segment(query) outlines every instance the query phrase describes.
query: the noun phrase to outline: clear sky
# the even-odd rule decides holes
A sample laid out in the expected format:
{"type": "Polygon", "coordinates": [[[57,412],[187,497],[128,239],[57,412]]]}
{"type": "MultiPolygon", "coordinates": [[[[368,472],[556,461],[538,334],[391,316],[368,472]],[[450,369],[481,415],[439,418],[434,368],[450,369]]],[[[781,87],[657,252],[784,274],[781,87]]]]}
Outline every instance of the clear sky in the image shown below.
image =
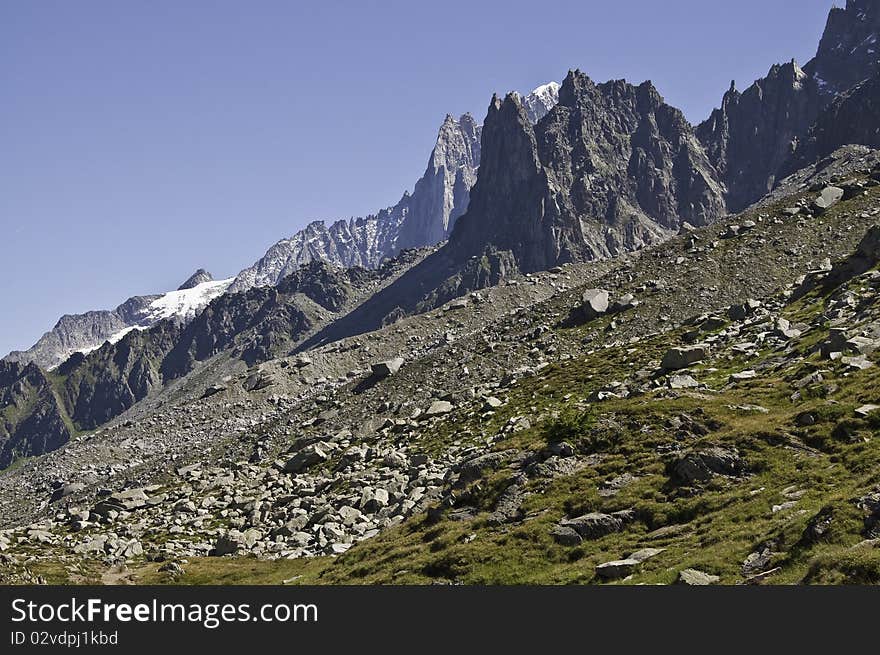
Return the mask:
{"type": "Polygon", "coordinates": [[[63,314],[113,307],[131,295],[174,289],[197,267],[207,267],[217,278],[231,276],[260,257],[269,245],[315,219],[349,218],[393,204],[421,176],[443,116],[470,111],[481,121],[493,91],[527,90],[578,67],[595,79],[652,80],[669,103],[681,107],[693,123],[705,118],[734,78],[742,90],[775,63],[795,58],[803,63],[813,55],[833,0],[741,0],[734,2],[695,0],[462,1],[204,0],[3,0],[0,5],[0,352],[28,347],[63,314]]]}

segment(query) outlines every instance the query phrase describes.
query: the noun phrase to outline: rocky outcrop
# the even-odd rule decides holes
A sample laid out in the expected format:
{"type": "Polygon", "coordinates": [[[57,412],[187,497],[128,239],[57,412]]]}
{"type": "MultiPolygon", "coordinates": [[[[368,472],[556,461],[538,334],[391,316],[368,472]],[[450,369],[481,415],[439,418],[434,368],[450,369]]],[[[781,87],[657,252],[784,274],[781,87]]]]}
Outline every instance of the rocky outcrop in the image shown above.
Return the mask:
{"type": "MultiPolygon", "coordinates": [[[[826,106],[855,85],[877,74],[880,69],[880,58],[876,44],[880,34],[880,6],[872,0],[848,0],[845,8],[832,8],[816,56],[802,68],[793,59],[789,64],[773,66],[765,77],[756,81],[742,93],[737,92],[734,82],[724,96],[720,108],[713,111],[709,118],[697,127],[697,134],[727,188],[726,202],[732,211],[739,211],[766,195],[783,177],[808,164],[818,150],[824,150],[826,154],[847,143],[874,144],[864,134],[878,127],[876,113],[851,114],[844,111],[841,117],[854,121],[856,128],[846,133],[847,125],[831,126],[840,109],[822,115],[826,106]],[[818,119],[827,125],[820,131],[827,136],[821,149],[809,144],[803,148],[802,143],[818,119]]],[[[818,137],[810,134],[809,140],[814,142],[818,137]]],[[[851,101],[852,108],[861,101],[851,101]]]]}
{"type": "Polygon", "coordinates": [[[769,192],[777,181],[780,168],[792,155],[799,139],[803,137],[820,112],[822,105],[818,84],[793,60],[790,64],[772,66],[767,76],[757,81],[742,93],[736,90],[734,82],[724,97],[720,108],[713,111],[710,117],[696,128],[697,134],[727,188],[726,200],[730,208],[735,211],[742,209],[769,192]]]}
{"type": "Polygon", "coordinates": [[[828,156],[841,146],[852,144],[858,144],[876,148],[880,146],[880,74],[858,84],[836,98],[823,110],[807,135],[798,146],[791,159],[783,169],[783,175],[787,175],[828,156]]]}
{"type": "Polygon", "coordinates": [[[880,72],[880,49],[877,44],[880,39],[880,7],[875,0],[847,0],[845,8],[836,7],[832,8],[815,58],[805,66],[806,72],[814,78],[824,94],[831,97],[844,92],[864,80],[880,72]]]}
{"type": "Polygon", "coordinates": [[[559,92],[559,104],[533,127],[519,98],[512,94],[503,99],[493,98],[485,124],[480,175],[472,194],[470,208],[455,227],[448,247],[462,259],[478,254],[488,245],[512,252],[521,271],[543,270],[564,262],[589,260],[612,256],[659,241],[680,227],[682,221],[701,226],[724,214],[723,188],[691,128],[679,110],[669,107],[649,81],[637,87],[620,80],[597,85],[579,70],[568,75],[559,92]]]}
{"type": "Polygon", "coordinates": [[[353,311],[306,342],[304,348],[373,329],[403,315],[429,310],[472,291],[492,286],[520,272],[546,270],[558,264],[609,257],[660,241],[675,233],[684,222],[703,226],[724,213],[723,188],[692,130],[680,111],[667,105],[649,82],[636,87],[620,80],[597,85],[580,71],[571,71],[560,89],[559,103],[533,127],[520,97],[510,93],[504,100],[493,96],[483,130],[480,171],[466,213],[457,221],[447,244],[353,311]]]}

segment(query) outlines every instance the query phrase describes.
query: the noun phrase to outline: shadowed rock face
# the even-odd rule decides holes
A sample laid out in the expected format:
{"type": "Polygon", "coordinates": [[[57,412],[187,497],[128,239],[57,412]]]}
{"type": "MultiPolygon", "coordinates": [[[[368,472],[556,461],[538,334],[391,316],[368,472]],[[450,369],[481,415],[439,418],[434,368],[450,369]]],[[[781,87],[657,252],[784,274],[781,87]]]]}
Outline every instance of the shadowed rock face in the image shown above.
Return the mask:
{"type": "Polygon", "coordinates": [[[724,213],[723,188],[691,128],[680,111],[667,105],[649,82],[636,87],[620,80],[597,85],[580,71],[570,72],[560,89],[559,104],[533,127],[519,99],[513,94],[502,100],[493,97],[484,127],[482,162],[479,179],[471,194],[470,208],[454,229],[448,248],[462,256],[475,255],[488,244],[501,251],[511,250],[521,271],[545,269],[562,262],[590,260],[614,255],[658,241],[685,222],[703,226],[724,213]]]}
{"type": "MultiPolygon", "coordinates": [[[[481,127],[469,113],[457,119],[448,114],[441,126],[425,172],[416,183],[412,194],[406,192],[399,202],[370,216],[338,221],[328,225],[321,221],[315,221],[293,236],[275,243],[260,260],[240,273],[229,289],[235,293],[254,286],[271,286],[309,261],[322,260],[339,266],[377,268],[384,259],[395,256],[402,250],[436,245],[448,238],[457,220],[468,208],[471,189],[476,181],[481,159],[481,127]]],[[[557,102],[559,85],[552,81],[536,89],[522,99],[530,121],[535,122],[546,114],[557,102]]]]}
{"type": "Polygon", "coordinates": [[[742,93],[738,92],[733,84],[724,96],[721,107],[713,111],[709,119],[697,127],[697,134],[706,148],[710,160],[719,172],[728,190],[726,198],[731,210],[738,211],[765,195],[774,187],[780,167],[792,156],[798,140],[805,134],[820,112],[822,101],[817,83],[793,61],[787,65],[774,65],[766,77],[757,81],[742,93]]]}
{"type": "Polygon", "coordinates": [[[880,147],[880,74],[862,82],[839,96],[824,109],[805,138],[799,145],[792,158],[783,169],[783,174],[787,175],[831,154],[838,148],[847,144],[857,144],[872,147],[880,147]]]}
{"type": "Polygon", "coordinates": [[[832,96],[844,92],[856,84],[880,72],[880,35],[880,5],[874,0],[847,0],[845,8],[836,7],[831,9],[821,41],[815,58],[805,66],[806,72],[816,79],[823,93],[832,96]]]}
{"type": "Polygon", "coordinates": [[[57,448],[70,439],[70,431],[64,419],[64,415],[47,377],[35,364],[4,361],[0,360],[0,469],[7,467],[17,458],[41,454],[57,448]]]}
{"type": "MultiPolygon", "coordinates": [[[[792,156],[803,162],[806,151],[800,148],[810,130],[828,104],[860,82],[877,74],[880,69],[880,48],[876,45],[880,37],[880,4],[872,0],[848,0],[845,7],[831,10],[816,56],[802,68],[793,61],[784,65],[774,65],[765,77],[756,81],[741,94],[732,83],[721,104],[695,131],[727,188],[726,200],[730,211],[739,211],[764,196],[783,177],[797,168],[791,163],[792,156]]],[[[822,149],[827,154],[847,143],[873,144],[864,138],[866,122],[876,125],[876,114],[846,115],[860,127],[850,133],[831,134],[822,149]]]]}

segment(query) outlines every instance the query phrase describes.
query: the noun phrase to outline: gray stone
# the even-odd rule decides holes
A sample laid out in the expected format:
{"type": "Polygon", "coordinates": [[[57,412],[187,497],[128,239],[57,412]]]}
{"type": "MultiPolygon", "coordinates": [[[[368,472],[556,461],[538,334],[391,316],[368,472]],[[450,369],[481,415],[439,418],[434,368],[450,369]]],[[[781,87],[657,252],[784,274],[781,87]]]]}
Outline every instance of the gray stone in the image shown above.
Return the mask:
{"type": "Polygon", "coordinates": [[[874,412],[880,410],[880,406],[871,404],[867,404],[860,407],[855,410],[855,414],[861,418],[865,418],[874,412]]]}
{"type": "Polygon", "coordinates": [[[400,357],[375,363],[371,365],[372,374],[377,377],[384,378],[396,374],[404,364],[404,359],[400,357]]]}
{"type": "Polygon", "coordinates": [[[674,390],[681,389],[696,388],[700,386],[700,383],[690,375],[674,375],[669,378],[668,384],[670,388],[674,390]]]}
{"type": "Polygon", "coordinates": [[[742,321],[753,314],[762,305],[759,301],[752,299],[747,299],[744,303],[733,305],[728,309],[728,315],[731,320],[736,321],[742,321]]]}
{"type": "Polygon", "coordinates": [[[746,370],[737,373],[731,374],[728,379],[729,383],[736,383],[754,379],[758,376],[755,370],[746,370]]]}
{"type": "Polygon", "coordinates": [[[843,199],[844,195],[844,189],[834,186],[829,186],[824,188],[812,203],[813,209],[818,213],[823,213],[835,205],[843,199]]]}
{"type": "Polygon", "coordinates": [[[584,539],[597,539],[612,533],[618,532],[622,530],[624,525],[624,520],[619,516],[608,514],[592,512],[572,519],[563,520],[558,525],[570,528],[574,530],[584,539]]]}
{"type": "Polygon", "coordinates": [[[452,412],[453,406],[450,402],[439,400],[433,402],[428,408],[422,416],[427,418],[444,415],[452,412]]]}
{"type": "Polygon", "coordinates": [[[578,309],[581,320],[586,321],[591,321],[606,313],[609,307],[609,292],[601,289],[590,289],[583,293],[581,299],[581,304],[578,309]]]}
{"type": "Polygon", "coordinates": [[[85,485],[81,483],[68,483],[63,485],[54,491],[51,497],[51,501],[53,502],[70,495],[81,492],[85,489],[85,485]]]}
{"type": "Polygon", "coordinates": [[[672,465],[672,472],[675,478],[686,484],[709,481],[714,475],[728,475],[733,476],[742,474],[745,470],[745,462],[740,458],[735,448],[712,447],[685,454],[674,461],[672,465]]]}
{"type": "Polygon", "coordinates": [[[236,553],[245,546],[245,537],[240,531],[233,529],[220,536],[215,543],[213,554],[217,556],[221,556],[236,553]]]}
{"type": "Polygon", "coordinates": [[[694,569],[684,569],[678,573],[677,583],[690,586],[706,586],[715,584],[720,581],[720,577],[715,575],[710,574],[694,569]]]}
{"type": "Polygon", "coordinates": [[[634,309],[640,305],[639,301],[631,294],[626,294],[615,300],[608,311],[615,314],[620,313],[634,309]]]}
{"type": "Polygon", "coordinates": [[[324,442],[317,443],[308,445],[298,452],[289,460],[284,464],[284,471],[290,473],[298,473],[326,460],[329,459],[330,446],[324,442]]]}
{"type": "Polygon", "coordinates": [[[640,561],[633,559],[625,559],[621,560],[610,561],[600,564],[596,567],[596,573],[598,577],[605,579],[621,579],[628,576],[640,565],[640,561]]]}
{"type": "Polygon", "coordinates": [[[635,560],[639,562],[643,562],[660,554],[666,550],[663,548],[652,548],[648,547],[634,552],[627,557],[627,559],[635,560]]]}
{"type": "Polygon", "coordinates": [[[693,364],[701,361],[708,356],[708,348],[703,345],[696,345],[688,347],[678,347],[672,348],[665,354],[661,363],[661,367],[666,370],[678,370],[686,368],[693,364]]]}

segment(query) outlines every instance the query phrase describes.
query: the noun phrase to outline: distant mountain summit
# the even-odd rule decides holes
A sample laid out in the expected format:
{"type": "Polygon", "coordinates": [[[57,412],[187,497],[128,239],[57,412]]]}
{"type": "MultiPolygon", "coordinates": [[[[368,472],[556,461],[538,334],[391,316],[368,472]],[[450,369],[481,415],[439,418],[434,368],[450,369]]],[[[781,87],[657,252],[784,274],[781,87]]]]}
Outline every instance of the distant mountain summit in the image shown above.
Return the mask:
{"type": "Polygon", "coordinates": [[[212,275],[204,269],[200,268],[177,289],[180,291],[190,289],[207,282],[212,282],[214,279],[212,275]]]}
{"type": "Polygon", "coordinates": [[[25,351],[13,351],[3,359],[13,362],[34,363],[44,369],[54,369],[75,353],[87,353],[96,349],[106,342],[115,343],[132,330],[147,328],[164,319],[176,319],[187,323],[212,300],[225,292],[233,279],[215,281],[205,269],[199,269],[175,291],[162,294],[131,297],[113,310],[100,310],[62,316],[51,330],[43,335],[32,347],[25,351]]]}
{"type": "MultiPolygon", "coordinates": [[[[304,264],[314,260],[322,260],[337,266],[375,268],[385,259],[397,255],[401,250],[435,245],[449,237],[457,220],[467,209],[481,159],[481,142],[482,128],[469,113],[456,119],[448,114],[441,126],[425,172],[416,183],[412,194],[406,192],[399,202],[370,216],[338,221],[328,225],[320,221],[313,222],[291,237],[277,242],[253,265],[240,272],[230,287],[230,292],[238,292],[256,286],[272,286],[304,264]]],[[[535,122],[544,116],[558,101],[559,84],[551,82],[537,88],[522,98],[529,120],[535,122]]]]}
{"type": "Polygon", "coordinates": [[[521,99],[530,123],[536,123],[548,113],[559,101],[559,96],[560,84],[556,82],[552,81],[538,87],[521,99]]]}

